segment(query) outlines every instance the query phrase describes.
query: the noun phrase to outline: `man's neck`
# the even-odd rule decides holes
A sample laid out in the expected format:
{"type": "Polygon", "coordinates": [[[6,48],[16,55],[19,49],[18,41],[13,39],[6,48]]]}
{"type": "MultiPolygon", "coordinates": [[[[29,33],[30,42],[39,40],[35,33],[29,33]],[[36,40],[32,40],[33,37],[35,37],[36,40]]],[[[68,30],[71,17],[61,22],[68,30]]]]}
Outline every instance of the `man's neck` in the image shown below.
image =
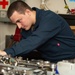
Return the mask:
{"type": "Polygon", "coordinates": [[[36,11],[32,11],[33,15],[32,13],[33,17],[32,15],[33,19],[33,24],[37,23],[36,22],[36,11]]]}

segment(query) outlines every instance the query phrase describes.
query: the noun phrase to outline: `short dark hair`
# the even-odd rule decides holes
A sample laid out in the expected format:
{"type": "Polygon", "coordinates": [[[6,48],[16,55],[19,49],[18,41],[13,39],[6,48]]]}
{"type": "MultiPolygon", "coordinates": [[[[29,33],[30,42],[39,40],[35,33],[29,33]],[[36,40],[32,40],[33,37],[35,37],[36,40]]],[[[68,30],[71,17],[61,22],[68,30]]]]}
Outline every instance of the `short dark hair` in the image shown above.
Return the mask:
{"type": "Polygon", "coordinates": [[[18,1],[20,0],[16,1],[10,4],[10,5],[7,11],[7,16],[9,19],[12,15],[14,11],[16,11],[20,13],[24,13],[26,9],[28,9],[32,11],[32,8],[27,4],[23,1],[18,1]]]}

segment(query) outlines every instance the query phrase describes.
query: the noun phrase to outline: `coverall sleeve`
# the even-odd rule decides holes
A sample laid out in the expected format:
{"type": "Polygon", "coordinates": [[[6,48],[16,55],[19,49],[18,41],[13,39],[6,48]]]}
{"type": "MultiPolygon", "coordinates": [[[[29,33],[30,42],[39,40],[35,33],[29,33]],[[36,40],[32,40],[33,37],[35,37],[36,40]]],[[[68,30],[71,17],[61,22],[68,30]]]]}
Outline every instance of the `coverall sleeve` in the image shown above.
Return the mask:
{"type": "Polygon", "coordinates": [[[33,50],[34,50],[45,43],[50,39],[55,36],[59,33],[61,28],[59,23],[58,20],[56,20],[53,18],[49,19],[42,19],[38,26],[38,28],[34,31],[33,31],[32,35],[27,38],[22,40],[17,44],[16,44],[10,48],[5,50],[7,54],[11,54],[11,56],[15,56],[22,53],[26,54],[27,53],[33,50]]]}

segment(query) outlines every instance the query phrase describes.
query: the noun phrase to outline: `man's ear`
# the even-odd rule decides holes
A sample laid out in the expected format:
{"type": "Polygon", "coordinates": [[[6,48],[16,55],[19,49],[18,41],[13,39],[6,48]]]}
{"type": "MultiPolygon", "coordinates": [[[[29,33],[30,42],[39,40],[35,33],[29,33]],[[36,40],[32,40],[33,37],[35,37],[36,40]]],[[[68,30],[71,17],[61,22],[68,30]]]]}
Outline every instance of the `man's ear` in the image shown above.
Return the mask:
{"type": "Polygon", "coordinates": [[[28,9],[26,9],[25,12],[26,13],[29,15],[30,15],[31,11],[28,9]]]}

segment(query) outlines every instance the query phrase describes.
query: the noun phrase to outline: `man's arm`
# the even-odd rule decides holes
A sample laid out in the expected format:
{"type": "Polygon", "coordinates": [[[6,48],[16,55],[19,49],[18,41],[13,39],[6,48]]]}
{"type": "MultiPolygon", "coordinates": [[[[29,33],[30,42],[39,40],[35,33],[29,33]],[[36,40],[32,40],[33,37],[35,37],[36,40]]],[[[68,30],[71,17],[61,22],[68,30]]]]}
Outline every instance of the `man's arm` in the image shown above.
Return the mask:
{"type": "Polygon", "coordinates": [[[6,53],[9,54],[13,57],[20,54],[24,54],[28,53],[33,50],[34,50],[45,43],[47,41],[54,36],[59,32],[61,28],[60,29],[60,25],[55,23],[57,21],[54,22],[50,22],[49,24],[49,22],[41,24],[43,23],[41,23],[37,29],[38,30],[33,31],[32,33],[28,38],[24,39],[23,39],[18,43],[14,45],[10,48],[5,50],[6,53]],[[51,23],[51,24],[50,25],[50,23],[51,23]],[[51,27],[51,25],[52,25],[52,26],[51,27]]]}
{"type": "Polygon", "coordinates": [[[34,50],[40,46],[44,44],[50,39],[60,32],[61,28],[61,26],[58,19],[55,18],[55,14],[53,17],[50,15],[51,17],[48,16],[44,18],[42,18],[40,23],[38,24],[40,25],[36,24],[36,26],[37,26],[30,36],[25,39],[23,39],[18,43],[14,45],[10,48],[5,50],[6,53],[11,55],[13,57],[20,54],[24,54],[28,53],[33,50],[34,50]]]}

